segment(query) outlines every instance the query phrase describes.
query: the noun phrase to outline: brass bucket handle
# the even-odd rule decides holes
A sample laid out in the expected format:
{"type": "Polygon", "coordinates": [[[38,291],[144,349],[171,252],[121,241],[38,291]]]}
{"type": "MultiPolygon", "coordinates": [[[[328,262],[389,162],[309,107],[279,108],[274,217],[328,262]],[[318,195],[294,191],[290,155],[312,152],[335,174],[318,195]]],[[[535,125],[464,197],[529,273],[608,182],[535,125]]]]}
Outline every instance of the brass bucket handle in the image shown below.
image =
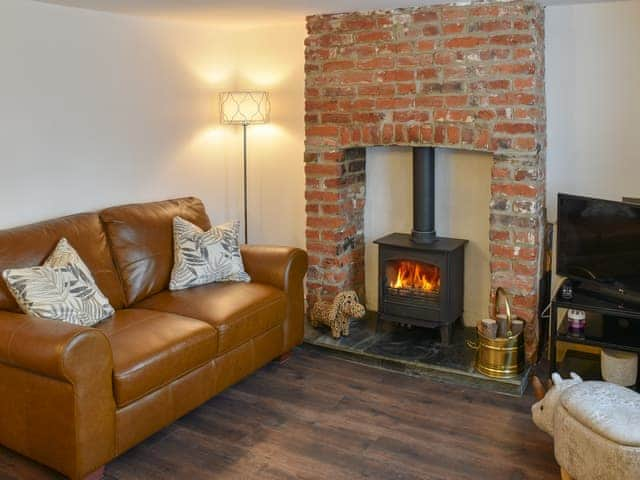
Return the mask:
{"type": "Polygon", "coordinates": [[[467,340],[466,342],[466,346],[471,349],[474,350],[478,350],[480,346],[478,342],[470,341],[472,340],[467,340]]]}
{"type": "Polygon", "coordinates": [[[512,336],[512,315],[511,310],[510,297],[502,287],[497,287],[496,292],[494,307],[494,318],[498,319],[497,318],[499,313],[499,302],[501,295],[504,300],[505,308],[507,318],[507,323],[506,327],[507,333],[507,337],[512,336]]]}

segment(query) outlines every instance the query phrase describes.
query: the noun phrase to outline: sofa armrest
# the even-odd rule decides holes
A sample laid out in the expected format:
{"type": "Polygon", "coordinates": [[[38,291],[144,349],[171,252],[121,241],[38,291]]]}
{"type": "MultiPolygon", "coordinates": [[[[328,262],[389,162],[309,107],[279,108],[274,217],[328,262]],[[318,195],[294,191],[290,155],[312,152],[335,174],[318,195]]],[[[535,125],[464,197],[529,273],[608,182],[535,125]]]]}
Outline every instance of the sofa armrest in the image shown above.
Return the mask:
{"type": "Polygon", "coordinates": [[[241,250],[245,269],[254,282],[269,284],[284,291],[288,298],[287,311],[284,327],[284,343],[283,354],[301,343],[304,335],[304,279],[308,266],[307,252],[298,248],[286,247],[249,245],[242,245],[241,250]]]}
{"type": "Polygon", "coordinates": [[[0,443],[73,478],[81,478],[108,462],[115,455],[115,403],[112,384],[113,366],[112,352],[108,338],[98,330],[16,313],[0,312],[0,389],[3,393],[0,403],[0,412],[5,421],[0,420],[0,443]]]}
{"type": "MultiPolygon", "coordinates": [[[[78,367],[91,365],[96,358],[88,349],[83,348],[83,344],[105,341],[109,344],[104,334],[95,329],[68,324],[63,322],[47,320],[31,316],[6,312],[0,312],[0,363],[68,382],[72,383],[83,375],[78,371],[78,367]],[[87,354],[87,358],[81,357],[87,354]]],[[[102,360],[112,362],[110,349],[107,357],[102,360]]]]}
{"type": "Polygon", "coordinates": [[[289,284],[302,279],[306,273],[308,266],[307,253],[300,248],[272,246],[250,245],[241,245],[241,252],[245,268],[247,272],[255,282],[268,284],[285,291],[289,288],[289,284]]]}

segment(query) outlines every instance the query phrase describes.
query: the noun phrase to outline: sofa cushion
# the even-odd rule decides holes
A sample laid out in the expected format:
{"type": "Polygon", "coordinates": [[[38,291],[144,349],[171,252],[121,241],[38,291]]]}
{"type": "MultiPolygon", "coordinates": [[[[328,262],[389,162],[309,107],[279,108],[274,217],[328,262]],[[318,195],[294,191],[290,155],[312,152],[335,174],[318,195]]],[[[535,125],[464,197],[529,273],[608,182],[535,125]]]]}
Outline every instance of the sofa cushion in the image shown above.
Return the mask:
{"type": "Polygon", "coordinates": [[[136,400],[176,379],[213,359],[217,354],[218,336],[216,330],[204,322],[174,314],[142,309],[126,309],[117,311],[113,317],[97,325],[108,337],[112,347],[114,367],[114,389],[117,407],[121,407],[136,400]]]}
{"type": "Polygon", "coordinates": [[[25,313],[36,316],[84,326],[91,326],[113,315],[114,311],[108,300],[97,286],[89,269],[66,239],[62,238],[55,249],[42,266],[4,270],[1,275],[17,302],[25,313]]]}
{"type": "MultiPolygon", "coordinates": [[[[89,213],[70,216],[16,228],[0,231],[0,271],[37,266],[42,264],[63,237],[72,245],[89,269],[99,289],[109,299],[109,303],[116,309],[124,306],[124,296],[107,241],[107,237],[97,214],[89,213]]],[[[20,312],[20,308],[4,283],[0,281],[0,310],[20,312]]]]}
{"type": "Polygon", "coordinates": [[[238,243],[240,225],[239,221],[228,222],[205,231],[180,217],[175,217],[173,221],[174,247],[174,263],[169,286],[169,290],[181,290],[215,282],[234,281],[250,282],[251,278],[245,271],[238,243]]]}
{"type": "Polygon", "coordinates": [[[179,216],[205,230],[209,229],[211,225],[202,202],[195,198],[190,197],[151,203],[126,205],[110,208],[100,212],[112,249],[115,262],[122,279],[127,306],[168,288],[173,262],[173,218],[179,216]]]}
{"type": "Polygon", "coordinates": [[[286,298],[284,292],[268,285],[256,283],[240,283],[231,282],[211,284],[197,287],[186,290],[170,292],[166,291],[153,296],[136,305],[135,307],[170,312],[202,320],[217,328],[219,337],[219,354],[222,354],[282,323],[286,313],[286,298]]]}

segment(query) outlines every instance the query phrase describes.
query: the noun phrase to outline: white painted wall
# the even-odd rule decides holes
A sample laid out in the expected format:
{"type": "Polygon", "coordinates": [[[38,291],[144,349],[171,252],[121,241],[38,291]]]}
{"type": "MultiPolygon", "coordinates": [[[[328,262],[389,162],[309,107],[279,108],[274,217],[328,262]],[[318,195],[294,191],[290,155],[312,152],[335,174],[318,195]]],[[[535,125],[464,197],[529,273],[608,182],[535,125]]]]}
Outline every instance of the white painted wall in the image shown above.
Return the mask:
{"type": "MultiPolygon", "coordinates": [[[[487,315],[490,286],[489,251],[489,210],[492,156],[487,154],[446,149],[436,149],[436,231],[439,236],[469,239],[465,254],[465,295],[464,299],[465,323],[472,325],[487,315]]],[[[386,148],[371,148],[367,150],[366,179],[367,202],[365,210],[365,283],[367,308],[377,310],[378,247],[372,241],[392,232],[410,233],[412,226],[412,153],[410,148],[386,148]]]]}
{"type": "Polygon", "coordinates": [[[289,25],[228,29],[221,26],[151,20],[44,4],[27,0],[1,0],[0,13],[0,229],[47,218],[127,202],[154,200],[193,194],[203,199],[214,222],[241,217],[241,127],[220,126],[218,117],[217,92],[227,89],[263,89],[272,92],[272,124],[249,128],[250,241],[304,246],[303,118],[304,114],[304,21],[289,25]]]}
{"type": "Polygon", "coordinates": [[[546,12],[546,82],[548,121],[547,203],[550,221],[556,220],[556,200],[558,191],[619,200],[624,196],[640,197],[640,52],[640,1],[630,1],[547,7],[546,12]]]}

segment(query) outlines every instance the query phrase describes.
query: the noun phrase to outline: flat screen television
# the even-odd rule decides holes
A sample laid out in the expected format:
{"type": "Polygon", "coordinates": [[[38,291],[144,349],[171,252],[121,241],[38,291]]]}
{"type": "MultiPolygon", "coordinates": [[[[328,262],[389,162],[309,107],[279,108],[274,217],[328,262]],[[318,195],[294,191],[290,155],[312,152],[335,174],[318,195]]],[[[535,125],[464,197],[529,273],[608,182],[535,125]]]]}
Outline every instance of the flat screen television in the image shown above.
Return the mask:
{"type": "Polygon", "coordinates": [[[557,273],[578,282],[581,288],[594,292],[625,303],[640,304],[640,205],[636,204],[583,197],[565,194],[558,194],[557,247],[557,273]]]}

